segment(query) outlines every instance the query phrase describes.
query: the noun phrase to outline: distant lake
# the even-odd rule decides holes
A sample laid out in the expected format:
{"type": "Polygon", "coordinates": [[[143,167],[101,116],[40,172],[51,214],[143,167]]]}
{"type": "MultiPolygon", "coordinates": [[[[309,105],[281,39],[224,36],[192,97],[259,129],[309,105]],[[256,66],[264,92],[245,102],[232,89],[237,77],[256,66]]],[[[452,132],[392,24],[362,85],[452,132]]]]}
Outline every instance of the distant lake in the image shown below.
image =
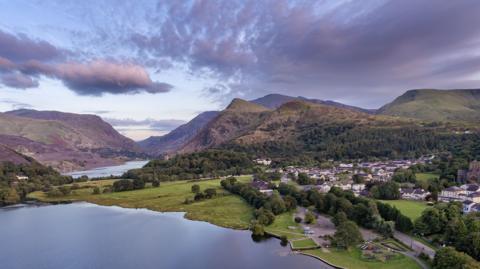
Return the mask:
{"type": "Polygon", "coordinates": [[[74,178],[78,178],[85,175],[90,178],[101,177],[107,177],[111,175],[115,176],[119,176],[130,169],[134,169],[143,167],[149,161],[130,161],[120,165],[109,166],[96,168],[89,170],[81,171],[77,171],[66,173],[64,175],[69,175],[74,178]]]}
{"type": "Polygon", "coordinates": [[[282,247],[279,240],[272,238],[257,243],[252,240],[249,231],[239,231],[218,227],[205,222],[191,221],[183,218],[183,213],[160,213],[144,209],[128,209],[100,206],[87,203],[75,203],[65,205],[33,206],[0,209],[0,268],[12,269],[34,268],[41,269],[127,268],[156,269],[178,269],[201,268],[217,269],[272,268],[278,269],[297,268],[307,269],[312,268],[330,268],[314,258],[292,254],[288,247],[282,247]]]}

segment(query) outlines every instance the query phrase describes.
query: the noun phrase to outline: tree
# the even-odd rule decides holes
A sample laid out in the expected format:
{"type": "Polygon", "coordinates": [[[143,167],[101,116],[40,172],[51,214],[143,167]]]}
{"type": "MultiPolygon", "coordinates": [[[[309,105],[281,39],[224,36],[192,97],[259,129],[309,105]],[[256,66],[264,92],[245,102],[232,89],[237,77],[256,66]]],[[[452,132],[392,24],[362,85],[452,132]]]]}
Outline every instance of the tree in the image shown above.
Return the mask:
{"type": "Polygon", "coordinates": [[[303,185],[309,185],[314,183],[314,181],[305,173],[299,173],[298,176],[297,180],[298,184],[303,185]]]}
{"type": "Polygon", "coordinates": [[[135,178],[133,181],[133,189],[143,189],[145,187],[145,183],[144,179],[140,178],[135,178]]]}
{"type": "Polygon", "coordinates": [[[133,184],[132,180],[126,179],[121,179],[114,182],[112,187],[112,191],[117,192],[119,192],[133,190],[133,184]]]}
{"type": "Polygon", "coordinates": [[[336,213],[332,220],[335,226],[339,226],[340,224],[348,221],[347,215],[342,211],[340,211],[336,213]]]}
{"type": "Polygon", "coordinates": [[[209,199],[215,196],[216,194],[216,189],[212,188],[208,188],[206,189],[205,189],[204,193],[206,198],[209,199]]]}
{"type": "Polygon", "coordinates": [[[445,247],[437,251],[433,263],[433,269],[479,269],[480,267],[479,263],[474,260],[469,256],[464,253],[458,252],[454,248],[450,247],[445,247]]]}
{"type": "Polygon", "coordinates": [[[289,195],[288,195],[283,198],[287,210],[292,210],[296,209],[297,205],[297,202],[295,198],[289,195]]]}
{"type": "Polygon", "coordinates": [[[349,247],[354,246],[362,242],[363,239],[358,227],[354,222],[350,221],[346,221],[339,224],[335,233],[332,240],[332,244],[338,248],[344,249],[348,249],[349,247]]]}
{"type": "Polygon", "coordinates": [[[257,222],[263,225],[269,225],[273,223],[275,219],[275,215],[270,211],[263,208],[262,208],[255,210],[254,215],[255,219],[256,217],[257,222]]]}
{"type": "Polygon", "coordinates": [[[197,184],[193,184],[191,187],[191,192],[196,194],[200,192],[200,186],[197,184]]]}
{"type": "Polygon", "coordinates": [[[100,194],[100,188],[97,186],[96,185],[93,189],[93,190],[92,194],[97,195],[95,194],[100,194]]]}
{"type": "Polygon", "coordinates": [[[354,174],[352,177],[353,182],[357,184],[360,184],[365,182],[365,181],[364,177],[358,174],[354,174]]]}
{"type": "Polygon", "coordinates": [[[251,230],[253,235],[256,236],[263,236],[265,235],[264,226],[261,224],[255,221],[253,221],[251,225],[250,230],[251,230]]]}
{"type": "Polygon", "coordinates": [[[316,220],[315,215],[311,212],[309,211],[305,213],[305,217],[304,219],[305,223],[310,224],[314,224],[316,220]]]}
{"type": "Polygon", "coordinates": [[[68,186],[61,186],[58,188],[59,190],[64,196],[70,194],[71,192],[71,188],[68,186]]]}
{"type": "Polygon", "coordinates": [[[391,181],[389,182],[381,183],[372,187],[370,190],[370,195],[374,198],[376,199],[393,200],[399,199],[400,197],[399,185],[395,182],[391,181]]]}
{"type": "Polygon", "coordinates": [[[9,188],[5,195],[3,199],[4,203],[4,204],[9,205],[19,203],[21,199],[20,198],[19,194],[17,192],[14,188],[9,188]]]}
{"type": "Polygon", "coordinates": [[[276,215],[280,214],[286,211],[286,208],[284,200],[281,197],[277,191],[273,191],[275,192],[269,197],[269,200],[265,206],[268,210],[268,208],[276,215]]]}

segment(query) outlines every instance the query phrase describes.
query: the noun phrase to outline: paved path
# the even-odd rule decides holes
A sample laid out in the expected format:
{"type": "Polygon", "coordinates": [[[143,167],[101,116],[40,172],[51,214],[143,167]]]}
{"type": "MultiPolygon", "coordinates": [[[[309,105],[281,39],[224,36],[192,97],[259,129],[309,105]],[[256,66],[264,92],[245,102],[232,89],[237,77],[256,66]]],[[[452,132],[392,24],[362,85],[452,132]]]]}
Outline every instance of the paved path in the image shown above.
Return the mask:
{"type": "Polygon", "coordinates": [[[417,255],[423,252],[424,253],[428,255],[431,259],[433,259],[435,255],[435,250],[434,250],[425,244],[413,239],[408,235],[397,231],[396,232],[395,230],[394,235],[395,238],[411,248],[417,255]]]}

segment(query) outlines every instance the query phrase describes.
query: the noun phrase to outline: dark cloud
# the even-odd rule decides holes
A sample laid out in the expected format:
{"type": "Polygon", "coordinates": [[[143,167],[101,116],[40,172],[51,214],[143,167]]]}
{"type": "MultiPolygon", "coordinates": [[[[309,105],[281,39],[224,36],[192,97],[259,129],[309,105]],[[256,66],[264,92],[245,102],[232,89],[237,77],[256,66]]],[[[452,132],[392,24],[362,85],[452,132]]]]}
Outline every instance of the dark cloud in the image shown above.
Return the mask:
{"type": "Polygon", "coordinates": [[[194,71],[209,69],[221,80],[230,79],[240,86],[242,93],[253,95],[267,91],[334,99],[344,98],[357,101],[369,94],[371,99],[384,101],[411,87],[442,86],[465,82],[465,78],[479,71],[479,60],[471,60],[480,50],[480,15],[480,1],[473,0],[451,1],[447,0],[431,1],[358,1],[334,2],[273,0],[269,1],[205,1],[200,0],[191,2],[165,1],[158,2],[158,17],[152,16],[151,23],[157,25],[157,32],[131,34],[130,40],[140,51],[187,64],[194,71]]]}
{"type": "Polygon", "coordinates": [[[21,89],[32,88],[38,87],[38,81],[34,80],[30,77],[16,72],[17,73],[12,73],[4,74],[0,76],[0,80],[2,84],[9,87],[21,89]]]}
{"type": "Polygon", "coordinates": [[[160,93],[169,91],[174,87],[166,83],[161,83],[152,81],[146,70],[141,66],[133,64],[127,64],[115,63],[102,60],[96,60],[87,64],[75,63],[65,63],[57,66],[53,76],[61,79],[69,88],[81,95],[102,95],[103,93],[120,94],[132,94],[144,91],[150,93],[160,93]]]}
{"type": "Polygon", "coordinates": [[[19,62],[31,60],[48,61],[60,58],[64,53],[64,51],[57,48],[51,44],[45,41],[31,39],[24,34],[14,35],[4,32],[0,30],[0,57],[3,57],[13,62],[19,62]]]}
{"type": "Polygon", "coordinates": [[[104,118],[105,121],[116,127],[137,127],[148,126],[148,129],[155,130],[168,131],[172,130],[186,122],[182,120],[173,119],[159,120],[150,119],[140,120],[126,119],[104,118]]]}

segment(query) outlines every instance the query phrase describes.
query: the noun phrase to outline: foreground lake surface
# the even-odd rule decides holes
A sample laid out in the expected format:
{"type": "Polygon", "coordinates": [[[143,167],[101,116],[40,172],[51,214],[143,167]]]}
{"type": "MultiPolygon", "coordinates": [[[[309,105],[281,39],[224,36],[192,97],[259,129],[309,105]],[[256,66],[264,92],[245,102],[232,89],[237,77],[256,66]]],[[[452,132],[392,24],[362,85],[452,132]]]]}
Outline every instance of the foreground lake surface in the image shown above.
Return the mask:
{"type": "Polygon", "coordinates": [[[143,167],[149,161],[130,161],[120,165],[119,165],[95,168],[90,170],[80,171],[76,171],[64,174],[69,175],[74,178],[78,178],[85,175],[91,178],[99,177],[118,176],[122,175],[125,172],[129,170],[143,167]]]}
{"type": "Polygon", "coordinates": [[[287,247],[282,247],[277,239],[268,239],[257,243],[251,239],[249,231],[239,231],[217,227],[208,223],[183,219],[183,213],[160,213],[147,210],[99,206],[87,203],[75,203],[66,205],[35,206],[0,209],[0,267],[9,269],[26,268],[64,269],[89,268],[159,268],[166,269],[207,268],[212,269],[239,268],[273,268],[277,269],[290,268],[329,268],[316,259],[301,255],[293,255],[287,247]]]}

